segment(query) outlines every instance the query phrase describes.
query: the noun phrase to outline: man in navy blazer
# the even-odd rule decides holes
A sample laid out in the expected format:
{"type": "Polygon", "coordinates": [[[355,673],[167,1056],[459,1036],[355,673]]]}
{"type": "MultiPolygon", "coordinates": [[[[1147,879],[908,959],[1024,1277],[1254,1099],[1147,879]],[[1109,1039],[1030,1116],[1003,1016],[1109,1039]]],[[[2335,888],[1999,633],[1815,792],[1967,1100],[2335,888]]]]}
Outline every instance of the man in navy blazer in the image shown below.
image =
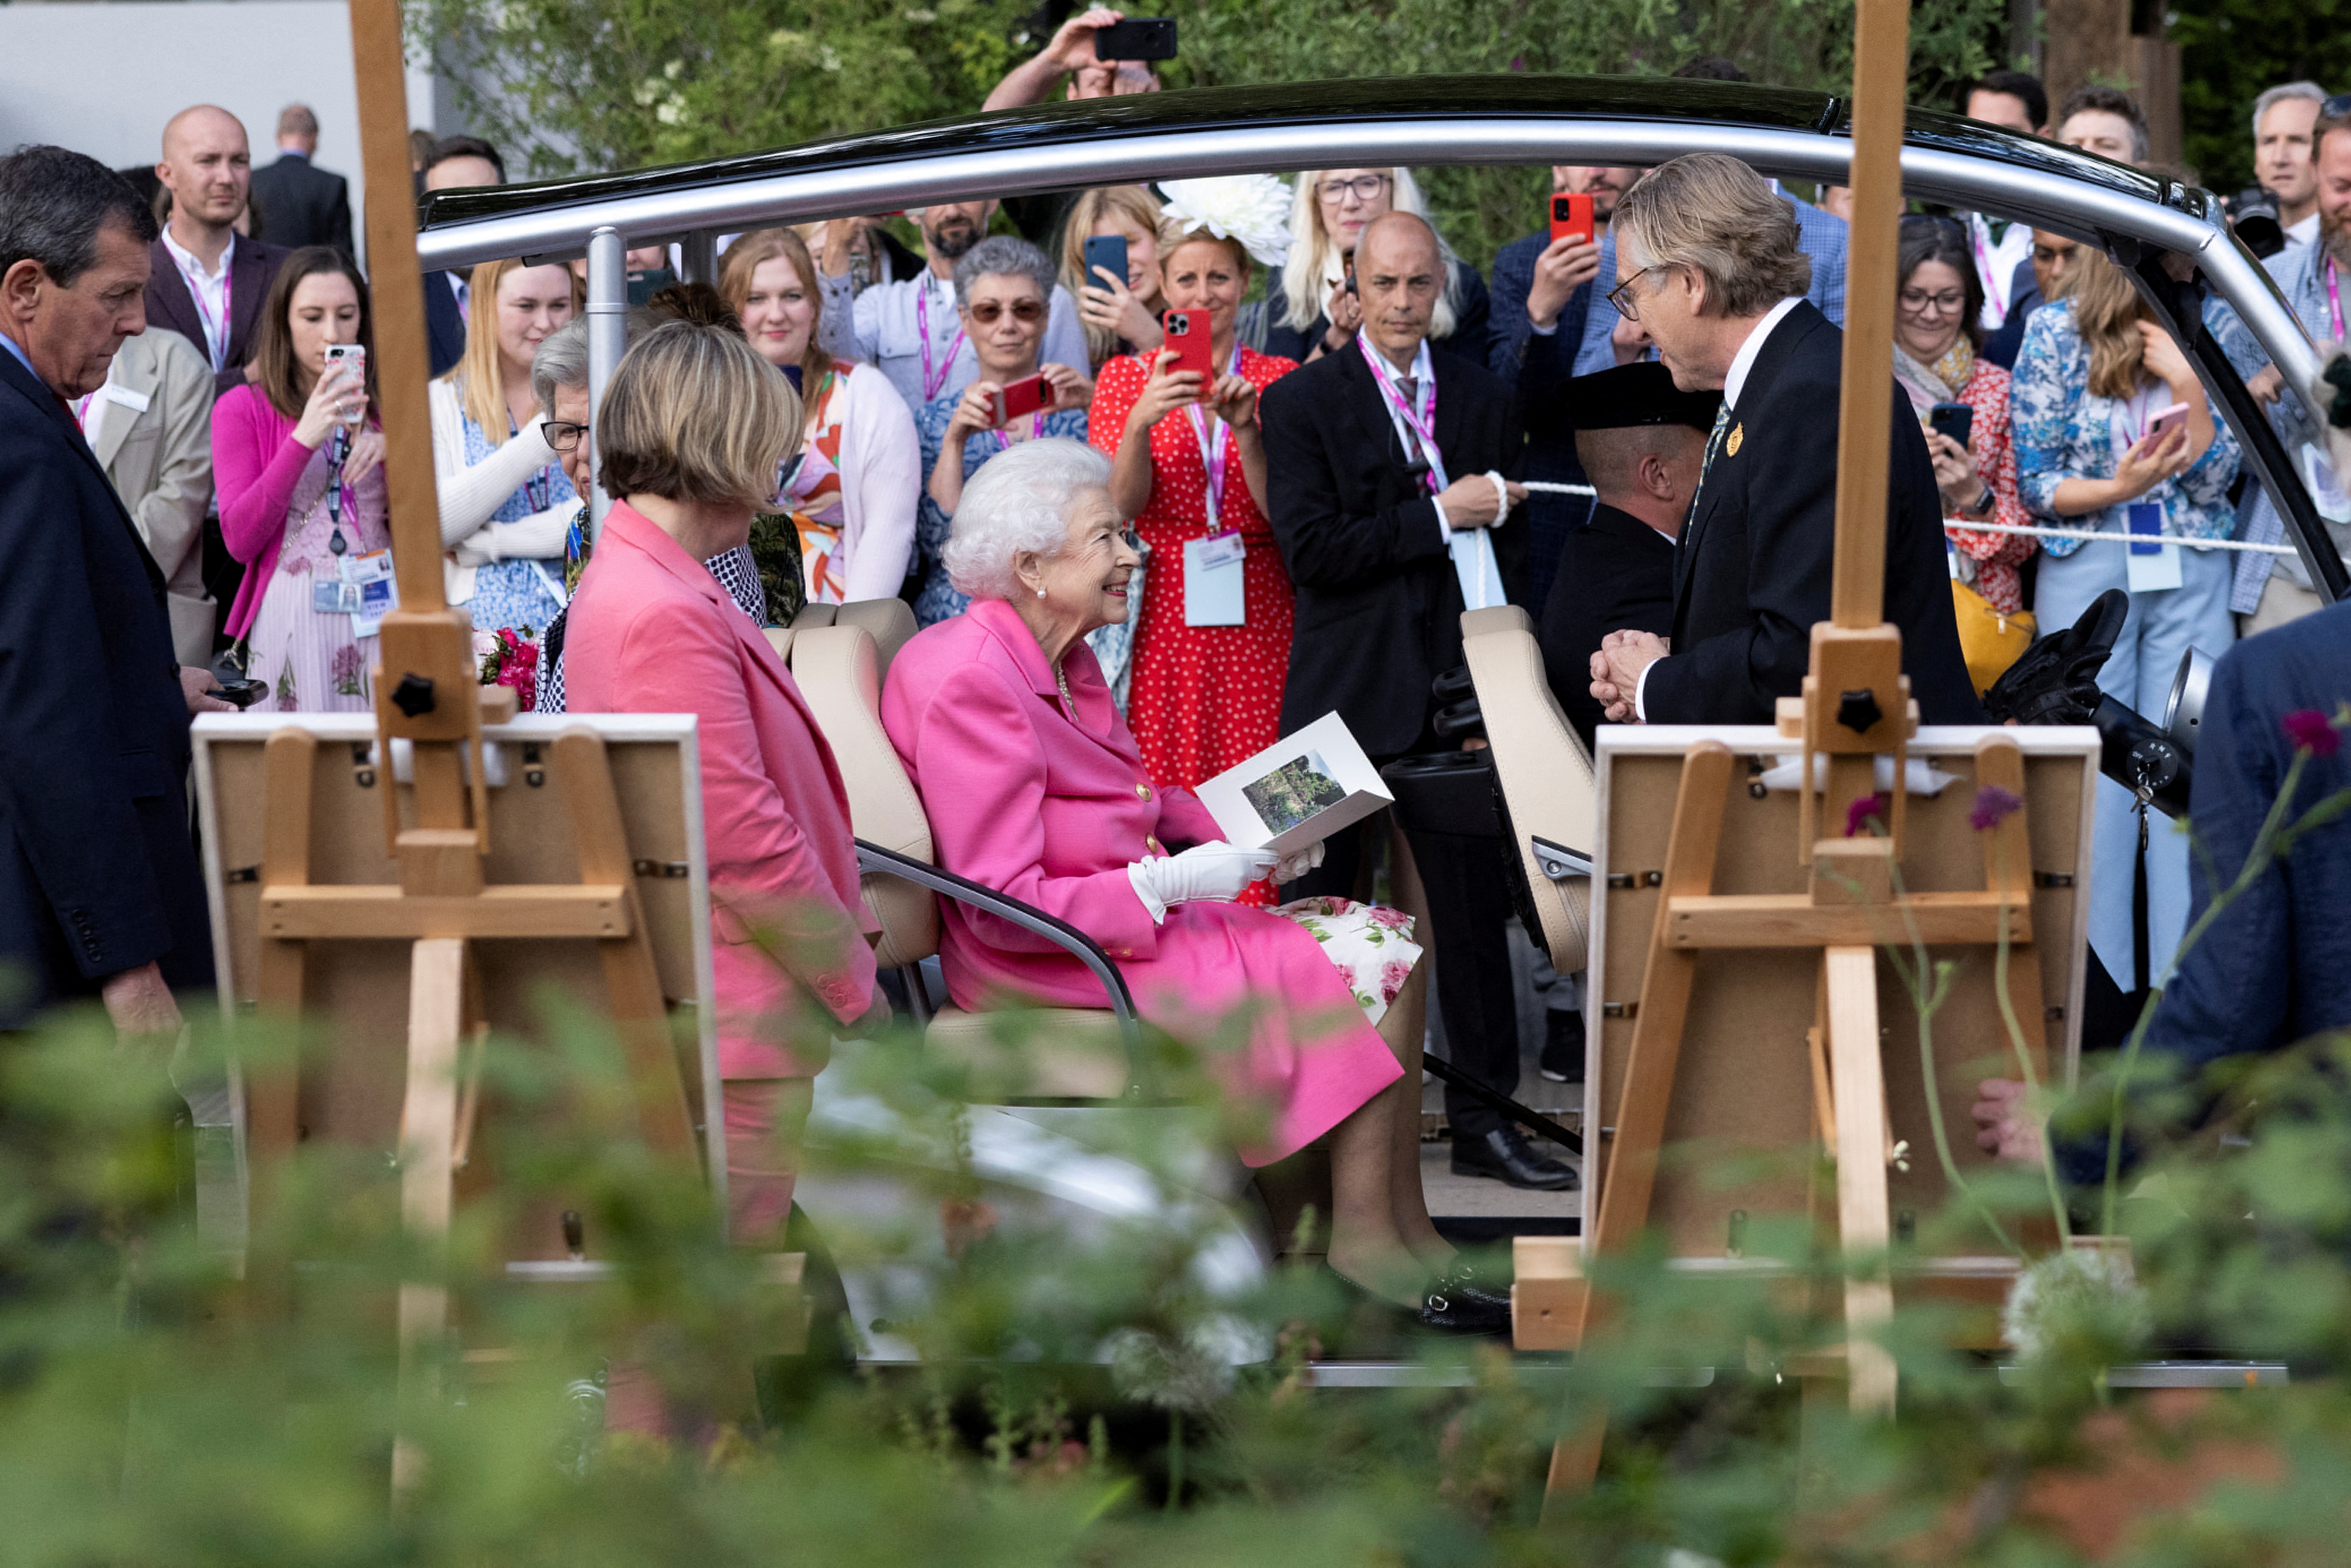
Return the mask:
{"type": "Polygon", "coordinates": [[[24,1027],[45,1004],[99,997],[123,1033],[171,1033],[182,1022],[174,994],[213,983],[208,916],[183,795],[191,708],[228,706],[204,695],[207,673],[180,668],[173,656],[163,578],[80,433],[72,404],[100,388],[119,343],[142,330],[154,219],[127,184],[95,159],[41,145],[0,157],[0,558],[8,567],[0,577],[0,1030],[24,1027]]]}
{"type": "MultiPolygon", "coordinates": [[[[470,273],[436,269],[423,274],[430,373],[436,378],[456,366],[465,346],[469,308],[470,273]]],[[[453,136],[435,142],[423,172],[425,192],[480,187],[505,183],[504,159],[490,143],[471,136],[453,136]]]]}
{"type": "Polygon", "coordinates": [[[181,111],[166,125],[156,174],[173,197],[167,229],[150,245],[152,275],[145,296],[146,322],[179,332],[205,353],[214,372],[216,398],[241,385],[269,288],[287,250],[236,234],[234,225],[248,205],[251,177],[249,146],[242,123],[224,110],[201,104],[181,111]]]}

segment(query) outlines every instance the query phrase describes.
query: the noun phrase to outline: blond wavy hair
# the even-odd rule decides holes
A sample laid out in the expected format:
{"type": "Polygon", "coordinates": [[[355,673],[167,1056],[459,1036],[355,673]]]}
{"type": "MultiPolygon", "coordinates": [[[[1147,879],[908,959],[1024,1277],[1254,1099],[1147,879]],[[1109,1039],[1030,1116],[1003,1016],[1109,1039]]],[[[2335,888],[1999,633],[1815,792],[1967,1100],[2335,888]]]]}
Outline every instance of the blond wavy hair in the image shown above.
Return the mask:
{"type": "MultiPolygon", "coordinates": [[[[456,386],[462,409],[481,429],[486,440],[493,448],[503,445],[511,433],[496,333],[496,294],[505,277],[527,265],[517,258],[502,258],[476,265],[468,276],[468,310],[465,347],[457,362],[440,378],[456,386]]],[[[573,319],[584,313],[584,287],[575,273],[570,279],[573,319]]]]}
{"type": "MultiPolygon", "coordinates": [[[[1291,244],[1282,268],[1280,286],[1285,305],[1284,324],[1302,333],[1322,314],[1333,281],[1341,275],[1336,243],[1322,223],[1316,189],[1328,170],[1303,171],[1296,175],[1290,225],[1291,244]]],[[[1432,315],[1429,337],[1441,340],[1450,336],[1458,319],[1458,286],[1454,266],[1458,256],[1437,232],[1440,258],[1446,266],[1446,281],[1432,315]]],[[[1377,171],[1391,177],[1391,211],[1409,213],[1429,223],[1433,234],[1437,231],[1426,199],[1408,168],[1399,166],[1377,171]]]]}
{"type": "Polygon", "coordinates": [[[1611,225],[1621,253],[1639,267],[1687,266],[1705,277],[1709,308],[1730,317],[1760,316],[1786,297],[1804,295],[1811,284],[1812,264],[1799,247],[1799,230],[1792,207],[1745,162],[1725,154],[1696,152],[1654,167],[1620,199],[1611,225]]]}
{"type": "Polygon", "coordinates": [[[2089,361],[2088,388],[2094,394],[2117,400],[2128,399],[2137,392],[2144,371],[2144,344],[2136,324],[2155,318],[2129,277],[2102,251],[2084,244],[2060,290],[2060,298],[2072,301],[2075,327],[2087,349],[2089,361]]]}
{"type": "MultiPolygon", "coordinates": [[[[1082,287],[1100,284],[1084,274],[1083,247],[1096,223],[1106,217],[1122,218],[1154,235],[1162,259],[1178,240],[1177,229],[1164,214],[1160,203],[1142,185],[1091,188],[1080,193],[1064,224],[1059,251],[1059,279],[1075,301],[1082,287]]],[[[1084,329],[1091,361],[1098,366],[1116,352],[1119,340],[1113,330],[1086,322],[1084,329]]]]}

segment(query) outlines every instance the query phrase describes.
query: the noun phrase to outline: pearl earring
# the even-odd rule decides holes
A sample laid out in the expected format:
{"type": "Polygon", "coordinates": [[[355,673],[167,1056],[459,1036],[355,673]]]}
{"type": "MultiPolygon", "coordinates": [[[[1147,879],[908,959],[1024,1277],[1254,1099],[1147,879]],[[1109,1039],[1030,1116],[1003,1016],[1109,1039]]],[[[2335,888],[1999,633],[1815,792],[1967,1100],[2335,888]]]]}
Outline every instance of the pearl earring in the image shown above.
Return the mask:
{"type": "Polygon", "coordinates": [[[1047,596],[1047,591],[1041,587],[1036,591],[1038,598],[1043,598],[1047,596]]]}

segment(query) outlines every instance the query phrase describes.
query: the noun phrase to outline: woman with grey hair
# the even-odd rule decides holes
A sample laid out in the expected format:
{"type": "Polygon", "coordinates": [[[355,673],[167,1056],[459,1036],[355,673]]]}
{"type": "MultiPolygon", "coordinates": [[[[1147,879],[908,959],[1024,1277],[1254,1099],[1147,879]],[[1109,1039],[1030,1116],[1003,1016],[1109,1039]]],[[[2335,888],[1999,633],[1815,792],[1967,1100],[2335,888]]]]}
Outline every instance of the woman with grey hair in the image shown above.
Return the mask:
{"type": "MultiPolygon", "coordinates": [[[[1234,902],[1259,877],[1290,880],[1322,860],[1319,842],[1285,857],[1224,842],[1217,820],[1188,792],[1151,778],[1085,637],[1128,618],[1138,549],[1110,494],[1111,461],[1079,442],[1048,438],[1021,443],[965,485],[942,564],[969,611],[919,632],[894,659],[882,704],[883,725],[925,805],[939,866],[1017,898],[1086,933],[1117,961],[1143,1016],[1176,1037],[1208,1042],[1239,1021],[1247,1042],[1213,1063],[1231,1103],[1242,1160],[1261,1168],[1326,1142],[1331,1169],[1327,1258],[1342,1286],[1369,1310],[1403,1310],[1428,1328],[1489,1333],[1508,1327],[1508,1301],[1473,1287],[1428,1219],[1419,1178],[1419,1092],[1426,980],[1408,915],[1342,899],[1312,899],[1267,912],[1234,902]]],[[[1101,985],[1075,957],[994,916],[944,904],[940,957],[951,998],[968,1010],[1008,993],[1063,1009],[1102,1006],[1101,985]]],[[[1276,794],[1315,783],[1322,771],[1310,756],[1265,781],[1276,794]]]]}
{"type": "Polygon", "coordinates": [[[918,622],[926,626],[961,613],[970,600],[952,581],[942,557],[966,484],[987,461],[1021,442],[1053,436],[1085,440],[1093,384],[1079,368],[1038,362],[1054,287],[1054,267],[1043,252],[1022,239],[999,235],[981,241],[959,258],[953,272],[958,313],[979,367],[976,381],[925,402],[915,421],[927,482],[917,517],[917,549],[923,582],[914,605],[918,622]],[[1029,414],[1006,417],[1006,390],[1034,378],[1040,379],[1051,400],[1029,414]]]}

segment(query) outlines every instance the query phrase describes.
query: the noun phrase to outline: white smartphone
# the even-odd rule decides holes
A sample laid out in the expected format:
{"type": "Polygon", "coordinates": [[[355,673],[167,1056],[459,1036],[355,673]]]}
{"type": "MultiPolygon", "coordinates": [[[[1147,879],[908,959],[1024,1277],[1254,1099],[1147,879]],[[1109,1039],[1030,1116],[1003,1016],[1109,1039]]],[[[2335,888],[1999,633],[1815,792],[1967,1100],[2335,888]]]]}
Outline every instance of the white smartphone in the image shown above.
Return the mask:
{"type": "MultiPolygon", "coordinates": [[[[329,344],[325,350],[325,361],[330,367],[338,363],[350,363],[357,384],[363,388],[365,383],[367,350],[363,344],[329,344]]],[[[358,412],[347,417],[345,422],[354,426],[363,423],[366,416],[363,402],[358,412]]]]}

